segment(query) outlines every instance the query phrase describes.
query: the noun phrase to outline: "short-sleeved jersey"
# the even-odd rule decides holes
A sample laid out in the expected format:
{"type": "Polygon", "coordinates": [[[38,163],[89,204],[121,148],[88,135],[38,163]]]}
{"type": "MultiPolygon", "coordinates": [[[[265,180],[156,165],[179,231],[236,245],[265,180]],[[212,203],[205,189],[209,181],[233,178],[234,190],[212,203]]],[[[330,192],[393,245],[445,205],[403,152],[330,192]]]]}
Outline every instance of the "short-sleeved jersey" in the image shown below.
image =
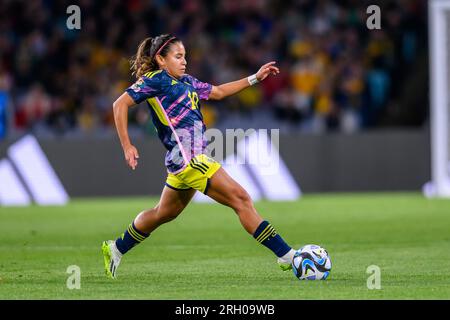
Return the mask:
{"type": "Polygon", "coordinates": [[[148,104],[152,116],[152,120],[156,128],[159,137],[165,147],[168,151],[165,160],[165,164],[169,172],[175,174],[183,170],[192,158],[199,154],[203,154],[207,143],[204,133],[206,129],[200,109],[199,99],[208,99],[212,89],[212,84],[202,82],[187,74],[178,79],[171,76],[164,70],[159,70],[150,72],[141,77],[132,85],[126,91],[132,98],[136,104],[145,100],[148,104]]]}

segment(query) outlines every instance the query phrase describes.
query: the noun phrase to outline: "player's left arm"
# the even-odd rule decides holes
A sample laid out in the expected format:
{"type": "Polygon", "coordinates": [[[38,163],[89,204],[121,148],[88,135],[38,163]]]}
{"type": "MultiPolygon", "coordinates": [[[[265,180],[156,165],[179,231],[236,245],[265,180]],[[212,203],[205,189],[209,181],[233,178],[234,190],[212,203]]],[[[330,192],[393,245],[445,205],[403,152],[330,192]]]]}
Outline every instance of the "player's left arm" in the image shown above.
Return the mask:
{"type": "Polygon", "coordinates": [[[257,73],[249,77],[217,86],[212,86],[211,92],[209,96],[209,100],[220,100],[224,98],[239,92],[253,84],[260,82],[267,78],[270,75],[275,75],[279,73],[279,68],[275,66],[275,62],[273,61],[263,65],[257,73]]]}

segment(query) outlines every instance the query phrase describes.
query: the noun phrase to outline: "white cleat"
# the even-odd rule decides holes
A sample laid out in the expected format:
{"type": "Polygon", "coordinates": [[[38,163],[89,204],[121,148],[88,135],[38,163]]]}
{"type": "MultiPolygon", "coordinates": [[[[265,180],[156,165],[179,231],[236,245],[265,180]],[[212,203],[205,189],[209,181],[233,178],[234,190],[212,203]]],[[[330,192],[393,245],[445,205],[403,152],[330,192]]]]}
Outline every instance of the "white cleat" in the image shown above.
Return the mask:
{"type": "Polygon", "coordinates": [[[115,244],[115,241],[111,240],[107,240],[109,241],[104,241],[102,244],[102,251],[104,258],[104,262],[105,272],[107,276],[113,279],[117,278],[116,277],[116,271],[120,263],[122,256],[122,255],[117,248],[115,244]]]}
{"type": "Polygon", "coordinates": [[[294,256],[296,250],[292,249],[282,257],[277,258],[277,262],[282,271],[287,271],[292,269],[292,260],[294,256]]]}

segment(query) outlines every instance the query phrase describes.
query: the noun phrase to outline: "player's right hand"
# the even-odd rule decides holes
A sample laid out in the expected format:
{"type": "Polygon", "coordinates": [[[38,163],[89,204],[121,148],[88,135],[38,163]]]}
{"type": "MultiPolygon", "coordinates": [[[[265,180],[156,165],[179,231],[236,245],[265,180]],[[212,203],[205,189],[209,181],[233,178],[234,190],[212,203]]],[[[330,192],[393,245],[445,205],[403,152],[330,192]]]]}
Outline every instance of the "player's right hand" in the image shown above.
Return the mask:
{"type": "Polygon", "coordinates": [[[139,155],[137,149],[132,145],[130,145],[124,148],[124,153],[127,164],[133,169],[134,171],[138,163],[137,160],[139,157],[139,155]]]}

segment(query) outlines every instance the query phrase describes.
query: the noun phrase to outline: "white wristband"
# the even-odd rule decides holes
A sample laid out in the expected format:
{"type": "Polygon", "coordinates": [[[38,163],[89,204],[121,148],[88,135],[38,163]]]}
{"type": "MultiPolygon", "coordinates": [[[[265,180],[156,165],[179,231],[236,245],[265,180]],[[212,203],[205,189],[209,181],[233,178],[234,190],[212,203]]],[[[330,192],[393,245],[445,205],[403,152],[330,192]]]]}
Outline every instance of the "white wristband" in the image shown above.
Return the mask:
{"type": "Polygon", "coordinates": [[[252,74],[254,75],[249,76],[247,79],[250,85],[253,85],[259,83],[259,82],[256,77],[256,74],[252,74]]]}

